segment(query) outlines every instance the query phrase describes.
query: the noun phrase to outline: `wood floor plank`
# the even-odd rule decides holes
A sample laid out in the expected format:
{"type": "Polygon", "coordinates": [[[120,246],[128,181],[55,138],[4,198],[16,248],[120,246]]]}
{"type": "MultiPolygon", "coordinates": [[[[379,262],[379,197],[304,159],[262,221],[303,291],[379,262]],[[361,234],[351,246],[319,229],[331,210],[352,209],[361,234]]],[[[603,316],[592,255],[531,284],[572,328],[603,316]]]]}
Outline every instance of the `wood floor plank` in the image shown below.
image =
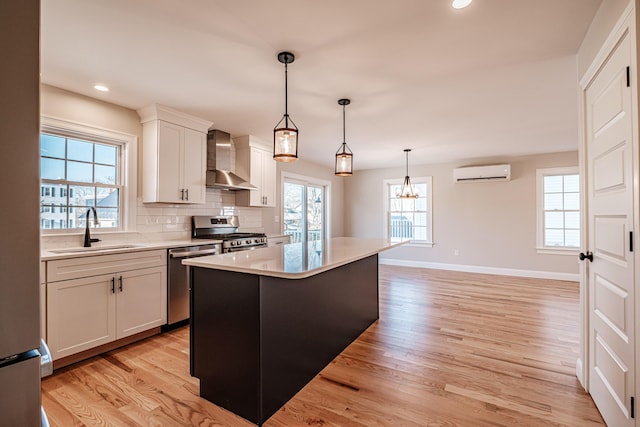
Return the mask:
{"type": "MultiPolygon", "coordinates": [[[[303,426],[408,426],[492,427],[501,426],[604,426],[603,422],[591,399],[582,389],[575,376],[575,365],[579,348],[579,296],[577,283],[380,265],[380,318],[281,409],[265,423],[266,427],[303,426]]],[[[53,426],[219,426],[244,427],[252,424],[198,397],[199,381],[189,376],[189,330],[183,327],[56,371],[53,376],[43,379],[43,404],[53,426]]]]}

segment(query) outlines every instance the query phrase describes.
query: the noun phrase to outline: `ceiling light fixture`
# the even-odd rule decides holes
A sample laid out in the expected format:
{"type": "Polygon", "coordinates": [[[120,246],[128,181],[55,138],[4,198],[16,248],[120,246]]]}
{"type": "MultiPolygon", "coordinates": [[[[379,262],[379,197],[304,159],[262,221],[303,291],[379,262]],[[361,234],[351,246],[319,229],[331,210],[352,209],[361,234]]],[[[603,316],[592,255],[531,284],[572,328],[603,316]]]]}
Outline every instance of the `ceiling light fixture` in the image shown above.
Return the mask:
{"type": "Polygon", "coordinates": [[[408,154],[412,149],[403,149],[406,154],[406,174],[400,191],[396,195],[397,197],[402,198],[418,198],[418,193],[414,190],[412,185],[410,179],[408,171],[408,154]]]}
{"type": "Polygon", "coordinates": [[[95,89],[102,92],[108,92],[109,90],[109,88],[107,86],[99,84],[95,84],[97,85],[94,85],[94,89],[95,89]]]}
{"type": "Polygon", "coordinates": [[[452,7],[456,9],[460,9],[464,8],[468,6],[472,3],[472,0],[453,0],[452,5],[452,7]]]}
{"type": "Polygon", "coordinates": [[[353,170],[353,154],[346,143],[345,106],[350,104],[350,99],[340,99],[337,103],[343,107],[343,141],[335,156],[335,175],[340,176],[352,176],[353,170]]]}
{"type": "Polygon", "coordinates": [[[274,160],[284,162],[292,162],[298,159],[298,129],[294,123],[290,118],[288,114],[288,89],[287,68],[288,64],[293,63],[295,59],[294,54],[285,51],[278,54],[278,61],[285,64],[285,113],[283,117],[277,124],[274,129],[274,149],[273,156],[274,160]]]}

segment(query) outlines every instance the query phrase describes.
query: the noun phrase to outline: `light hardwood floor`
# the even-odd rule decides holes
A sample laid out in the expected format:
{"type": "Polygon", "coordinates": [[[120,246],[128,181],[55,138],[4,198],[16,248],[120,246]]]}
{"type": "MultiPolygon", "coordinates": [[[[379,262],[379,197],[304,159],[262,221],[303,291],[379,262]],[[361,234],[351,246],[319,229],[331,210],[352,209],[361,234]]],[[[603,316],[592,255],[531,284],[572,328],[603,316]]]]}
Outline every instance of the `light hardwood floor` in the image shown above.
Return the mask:
{"type": "MultiPolygon", "coordinates": [[[[412,268],[380,266],[380,319],[365,332],[264,425],[270,427],[301,426],[600,426],[604,424],[590,397],[582,390],[575,376],[575,362],[578,355],[578,283],[484,275],[412,268]]],[[[188,326],[62,369],[42,381],[43,404],[53,426],[175,426],[248,426],[252,424],[198,397],[198,381],[189,376],[188,326]]]]}

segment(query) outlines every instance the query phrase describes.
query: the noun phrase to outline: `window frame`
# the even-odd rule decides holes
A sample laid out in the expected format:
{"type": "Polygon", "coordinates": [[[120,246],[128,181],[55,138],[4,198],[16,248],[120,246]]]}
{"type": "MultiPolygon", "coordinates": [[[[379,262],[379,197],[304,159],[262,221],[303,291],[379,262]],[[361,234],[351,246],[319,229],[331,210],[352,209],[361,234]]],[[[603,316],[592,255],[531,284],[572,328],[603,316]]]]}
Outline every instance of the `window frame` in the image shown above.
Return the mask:
{"type": "MultiPolygon", "coordinates": [[[[544,176],[575,175],[580,176],[579,166],[570,166],[568,167],[542,168],[536,170],[536,213],[537,217],[536,238],[536,249],[538,254],[566,255],[575,256],[580,252],[580,247],[552,246],[545,246],[544,243],[544,187],[544,176]]],[[[581,222],[580,227],[580,235],[582,239],[582,231],[583,225],[581,222]]],[[[582,188],[579,188],[580,199],[582,199],[582,188]]],[[[582,221],[582,210],[580,205],[579,213],[582,221]]]]}
{"type": "MultiPolygon", "coordinates": [[[[422,177],[412,177],[411,179],[413,187],[417,184],[427,184],[427,195],[426,199],[427,205],[426,209],[427,219],[427,240],[411,240],[404,246],[427,247],[433,247],[435,243],[433,239],[433,176],[424,176],[422,177]]],[[[383,229],[383,234],[387,240],[389,237],[390,197],[389,189],[391,185],[402,185],[403,181],[402,177],[397,179],[387,179],[383,180],[383,210],[384,214],[383,229]]]]}
{"type": "MultiPolygon", "coordinates": [[[[101,230],[97,228],[92,232],[100,234],[130,232],[135,231],[136,225],[137,167],[138,137],[134,135],[63,119],[42,115],[41,120],[40,133],[47,133],[72,138],[77,138],[91,142],[112,144],[120,146],[118,163],[118,171],[121,177],[120,184],[121,191],[120,198],[121,222],[120,227],[101,230]]],[[[40,233],[44,235],[63,235],[82,234],[83,230],[77,228],[55,229],[43,229],[41,221],[40,228],[40,233]]]]}

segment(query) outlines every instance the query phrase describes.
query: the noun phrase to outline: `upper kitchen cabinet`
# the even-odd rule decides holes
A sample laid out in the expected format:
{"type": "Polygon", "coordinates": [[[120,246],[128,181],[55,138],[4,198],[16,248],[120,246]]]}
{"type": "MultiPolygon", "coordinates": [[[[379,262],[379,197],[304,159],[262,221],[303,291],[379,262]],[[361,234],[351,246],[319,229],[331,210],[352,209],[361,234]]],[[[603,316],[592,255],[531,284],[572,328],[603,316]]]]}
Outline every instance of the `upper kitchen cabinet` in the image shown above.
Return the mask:
{"type": "Polygon", "coordinates": [[[248,135],[240,137],[234,138],[234,142],[236,149],[236,173],[240,176],[244,178],[258,189],[252,190],[238,191],[236,195],[236,204],[243,206],[252,206],[275,207],[276,200],[276,164],[273,158],[273,153],[268,144],[253,136],[248,135]]]}
{"type": "Polygon", "coordinates": [[[143,187],[143,202],[188,203],[205,203],[206,187],[206,132],[213,123],[172,109],[158,104],[153,104],[137,111],[143,126],[143,169],[142,173],[143,187]]]}

